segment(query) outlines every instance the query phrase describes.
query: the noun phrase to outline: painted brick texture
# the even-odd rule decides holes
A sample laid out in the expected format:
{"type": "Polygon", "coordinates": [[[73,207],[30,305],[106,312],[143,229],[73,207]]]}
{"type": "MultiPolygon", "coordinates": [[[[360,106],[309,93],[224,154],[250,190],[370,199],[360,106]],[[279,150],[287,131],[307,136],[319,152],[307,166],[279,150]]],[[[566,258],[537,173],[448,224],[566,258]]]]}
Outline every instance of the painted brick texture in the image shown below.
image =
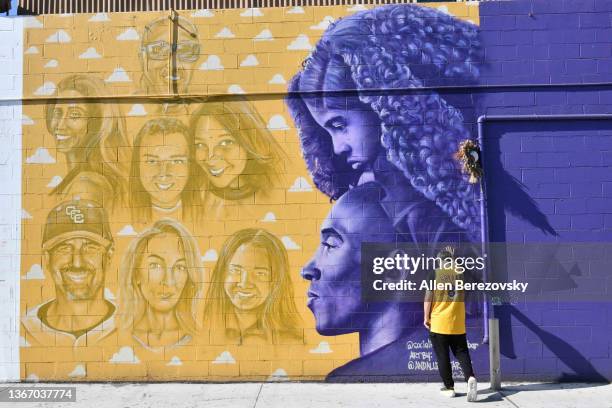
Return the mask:
{"type": "MultiPolygon", "coordinates": [[[[423,322],[422,304],[375,304],[359,300],[358,245],[386,234],[429,241],[437,230],[479,243],[482,238],[478,184],[471,184],[453,157],[463,139],[478,139],[478,116],[611,113],[612,11],[605,0],[440,3],[374,7],[330,7],[184,11],[175,28],[164,13],[129,13],[28,17],[23,19],[22,73],[0,64],[1,91],[23,88],[23,117],[7,112],[6,123],[18,122],[24,137],[17,144],[22,163],[10,165],[11,176],[20,179],[21,232],[10,229],[5,235],[20,235],[19,306],[19,376],[22,380],[103,381],[132,380],[278,381],[288,380],[367,381],[439,381],[437,367],[423,322]],[[457,86],[437,92],[409,90],[423,86],[457,86]],[[321,91],[348,91],[353,92],[321,95],[321,91]],[[372,340],[374,330],[385,335],[372,340]]],[[[525,121],[484,122],[483,144],[489,239],[503,242],[610,242],[612,231],[612,124],[608,121],[561,119],[547,122],[525,121]]],[[[599,380],[611,378],[612,303],[576,301],[569,295],[553,302],[507,304],[493,308],[502,328],[502,370],[505,380],[599,380]]],[[[468,339],[477,374],[484,378],[489,370],[482,304],[467,316],[468,339]]],[[[561,283],[572,286],[574,295],[612,290],[612,280],[595,261],[581,275],[569,271],[561,283]]],[[[0,62],[17,60],[16,46],[1,44],[0,62]]],[[[17,32],[13,20],[0,19],[0,31],[17,32]]],[[[526,278],[538,278],[539,270],[526,270],[526,278]]]]}
{"type": "MultiPolygon", "coordinates": [[[[487,182],[491,199],[488,213],[492,240],[520,242],[609,242],[612,232],[607,219],[612,207],[606,192],[612,174],[606,158],[612,146],[612,121],[594,121],[560,118],[552,122],[525,121],[491,122],[484,127],[484,147],[490,154],[487,182]],[[554,237],[523,218],[535,215],[515,197],[509,197],[509,186],[495,181],[504,179],[504,173],[516,179],[558,235],[554,237]]],[[[480,5],[483,42],[493,48],[486,59],[492,66],[483,68],[483,76],[491,84],[516,85],[512,92],[497,92],[483,96],[483,113],[506,115],[550,115],[611,113],[612,109],[608,98],[612,49],[608,39],[611,26],[611,15],[607,2],[538,1],[534,2],[490,3],[480,5]]],[[[590,268],[582,269],[582,275],[601,274],[603,278],[581,283],[581,276],[568,276],[577,286],[576,296],[560,296],[558,301],[539,304],[522,304],[496,307],[502,329],[502,370],[505,378],[528,379],[572,380],[583,378],[600,381],[610,377],[611,358],[606,319],[611,309],[610,303],[577,301],[580,292],[609,288],[611,283],[602,264],[590,268]]]]}

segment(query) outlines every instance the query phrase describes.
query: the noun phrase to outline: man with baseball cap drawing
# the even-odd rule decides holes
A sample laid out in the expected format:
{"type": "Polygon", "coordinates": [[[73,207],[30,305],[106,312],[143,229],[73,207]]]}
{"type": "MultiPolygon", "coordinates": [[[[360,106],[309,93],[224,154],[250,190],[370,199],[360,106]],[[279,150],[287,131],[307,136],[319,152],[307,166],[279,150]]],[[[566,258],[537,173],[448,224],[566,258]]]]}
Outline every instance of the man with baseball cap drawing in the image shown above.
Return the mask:
{"type": "Polygon", "coordinates": [[[55,298],[28,311],[22,319],[22,323],[26,332],[26,341],[46,345],[83,345],[97,342],[115,330],[113,318],[115,307],[110,301],[104,298],[105,273],[113,252],[113,241],[105,211],[97,202],[86,200],[74,200],[59,204],[49,212],[45,226],[42,244],[44,267],[54,281],[56,294],[55,298]]]}

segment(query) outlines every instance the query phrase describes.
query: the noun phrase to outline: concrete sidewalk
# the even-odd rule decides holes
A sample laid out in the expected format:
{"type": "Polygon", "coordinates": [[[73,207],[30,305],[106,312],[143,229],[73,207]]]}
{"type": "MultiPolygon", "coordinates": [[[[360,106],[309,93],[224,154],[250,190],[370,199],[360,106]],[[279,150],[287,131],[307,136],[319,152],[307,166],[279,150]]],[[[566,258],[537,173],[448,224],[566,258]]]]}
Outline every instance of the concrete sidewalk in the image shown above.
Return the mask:
{"type": "MultiPolygon", "coordinates": [[[[54,384],[35,384],[2,384],[0,388],[28,386],[37,387],[57,385],[76,386],[77,403],[0,403],[0,407],[42,407],[133,408],[140,407],[259,408],[307,408],[341,407],[360,408],[461,407],[470,406],[465,397],[465,384],[457,384],[458,397],[446,398],[437,393],[440,385],[431,383],[389,384],[335,384],[313,383],[245,383],[220,384],[152,383],[54,384]]],[[[612,385],[567,383],[563,384],[521,383],[506,383],[501,393],[488,390],[488,384],[479,384],[479,403],[489,407],[543,407],[565,408],[569,407],[612,408],[612,385]]]]}

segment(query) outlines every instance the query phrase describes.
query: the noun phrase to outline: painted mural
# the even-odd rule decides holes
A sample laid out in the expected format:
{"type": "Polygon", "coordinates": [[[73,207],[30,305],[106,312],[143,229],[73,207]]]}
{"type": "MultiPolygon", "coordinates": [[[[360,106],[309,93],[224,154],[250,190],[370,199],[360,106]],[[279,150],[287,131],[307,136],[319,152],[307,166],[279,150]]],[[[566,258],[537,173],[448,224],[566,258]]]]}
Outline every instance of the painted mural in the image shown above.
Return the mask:
{"type": "MultiPolygon", "coordinates": [[[[29,17],[26,41],[24,94],[51,98],[49,103],[24,105],[24,248],[22,259],[22,379],[61,380],[182,379],[223,381],[309,379],[336,381],[424,380],[438,376],[419,303],[361,301],[358,252],[362,242],[407,242],[428,249],[441,242],[481,242],[480,184],[463,171],[455,155],[463,141],[476,138],[460,105],[433,91],[413,91],[422,86],[478,83],[481,53],[478,26],[478,6],[452,3],[428,6],[415,5],[256,9],[182,12],[174,19],[160,13],[78,15],[29,17]]],[[[483,339],[482,308],[477,304],[469,314],[470,345],[477,370],[486,370],[488,351],[483,339]]]]}

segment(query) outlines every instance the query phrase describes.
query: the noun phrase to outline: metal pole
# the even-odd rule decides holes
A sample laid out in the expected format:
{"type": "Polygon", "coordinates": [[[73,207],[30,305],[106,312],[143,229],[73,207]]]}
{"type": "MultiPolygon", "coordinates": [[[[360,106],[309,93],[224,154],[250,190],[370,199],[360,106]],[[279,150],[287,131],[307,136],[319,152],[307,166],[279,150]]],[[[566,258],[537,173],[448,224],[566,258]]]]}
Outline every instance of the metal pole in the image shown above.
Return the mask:
{"type": "Polygon", "coordinates": [[[172,28],[170,41],[171,45],[170,73],[168,80],[168,92],[175,95],[178,93],[178,86],[177,81],[172,78],[177,78],[177,54],[178,32],[178,14],[174,8],[171,8],[171,14],[172,28]]]}
{"type": "Polygon", "coordinates": [[[490,337],[489,346],[490,370],[490,388],[497,391],[501,389],[501,375],[500,358],[499,335],[499,320],[495,318],[489,318],[489,339],[490,337]]]}
{"type": "MultiPolygon", "coordinates": [[[[478,119],[478,142],[480,149],[480,155],[479,159],[483,170],[483,176],[479,179],[480,191],[480,201],[481,243],[482,256],[486,256],[488,249],[488,235],[487,196],[485,179],[486,175],[484,172],[485,165],[484,150],[484,122],[478,119]]],[[[488,295],[485,293],[483,304],[483,326],[484,324],[483,344],[489,344],[488,318],[493,314],[490,314],[490,305],[488,295]]],[[[487,258],[482,280],[487,283],[490,279],[488,270],[489,271],[490,265],[489,258],[487,258]]]]}

